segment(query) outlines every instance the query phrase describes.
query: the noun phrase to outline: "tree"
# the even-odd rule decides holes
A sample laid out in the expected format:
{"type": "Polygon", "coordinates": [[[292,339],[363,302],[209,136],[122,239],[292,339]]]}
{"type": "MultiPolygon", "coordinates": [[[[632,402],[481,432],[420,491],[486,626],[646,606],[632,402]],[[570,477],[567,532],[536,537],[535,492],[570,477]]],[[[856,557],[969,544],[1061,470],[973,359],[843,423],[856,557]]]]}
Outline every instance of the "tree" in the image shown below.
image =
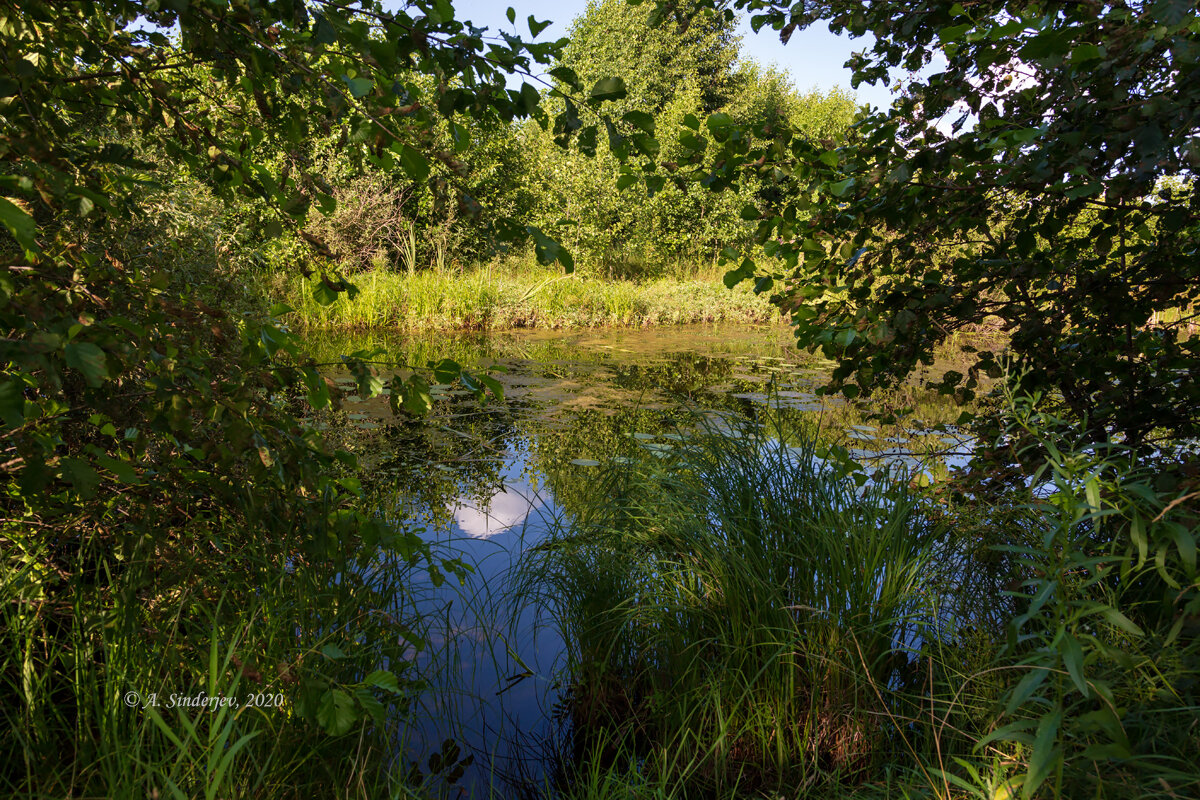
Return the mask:
{"type": "MultiPolygon", "coordinates": [[[[306,418],[339,402],[339,391],[281,323],[286,306],[249,319],[200,303],[168,275],[178,270],[166,233],[150,230],[147,198],[182,169],[201,176],[224,203],[251,199],[266,208],[261,227],[270,236],[301,225],[311,208],[334,211],[331,188],[317,171],[277,156],[317,135],[337,135],[382,170],[398,169],[417,185],[439,179],[442,194],[472,209],[466,186],[454,184],[468,137],[465,119],[503,124],[531,115],[550,125],[537,91],[506,89],[506,78],[557,58],[564,43],[534,41],[546,24],[529,17],[530,38],[486,39],[482,30],[456,19],[448,0],[417,0],[392,13],[376,2],[109,0],[79,3],[0,2],[0,477],[0,580],[14,609],[0,624],[0,666],[5,728],[29,732],[0,742],[24,749],[0,761],[77,778],[62,733],[83,749],[106,702],[69,677],[99,662],[106,632],[128,633],[158,626],[176,596],[244,592],[234,599],[253,604],[260,578],[344,558],[346,567],[335,583],[360,581],[353,554],[389,547],[407,559],[429,555],[414,532],[397,530],[362,507],[352,454],[326,446],[306,418]],[[434,126],[444,126],[452,145],[438,147],[434,126]],[[39,703],[45,696],[74,698],[72,703],[39,703]]],[[[294,705],[298,716],[338,735],[363,716],[383,717],[378,699],[308,682],[294,705]]],[[[393,410],[419,416],[431,406],[428,378],[497,393],[500,385],[443,360],[391,381],[393,410]]],[[[533,236],[544,262],[570,258],[540,231],[493,219],[496,236],[533,236]]],[[[362,353],[347,363],[364,395],[377,394],[384,385],[362,353]]],[[[325,304],[354,288],[334,274],[323,274],[315,294],[325,304]]],[[[70,785],[59,793],[106,793],[70,785]]]]}
{"type": "MultiPolygon", "coordinates": [[[[751,11],[753,27],[773,26],[785,41],[793,31],[826,19],[833,31],[875,35],[874,48],[851,59],[855,82],[886,80],[891,68],[934,71],[911,85],[891,108],[860,121],[846,147],[834,148],[780,131],[772,145],[750,147],[721,120],[723,169],[711,177],[717,186],[774,167],[782,180],[804,190],[760,209],[759,241],[792,268],[760,279],[763,288],[779,280],[778,302],[792,314],[799,342],[839,361],[829,388],[852,397],[901,380],[958,331],[986,325],[1008,332],[1012,374],[1024,392],[1050,392],[1093,440],[1117,432],[1136,445],[1161,434],[1183,438],[1200,434],[1200,350],[1195,303],[1200,293],[1200,195],[1194,190],[1200,151],[1200,19],[1192,3],[1183,1],[1066,3],[1020,0],[967,3],[829,2],[799,4],[738,0],[731,5],[751,11]]],[[[979,352],[965,374],[949,371],[939,388],[970,399],[982,374],[1001,375],[996,353],[979,352]]],[[[732,270],[732,281],[755,275],[753,262],[732,270]]],[[[657,13],[665,17],[676,3],[658,2],[657,13]]]]}
{"type": "MultiPolygon", "coordinates": [[[[636,276],[674,262],[710,263],[722,248],[748,249],[754,226],[740,214],[763,188],[763,180],[748,178],[734,191],[716,195],[699,182],[685,177],[712,166],[716,156],[679,141],[677,134],[710,114],[720,112],[743,124],[751,120],[779,120],[820,139],[841,140],[856,108],[852,98],[843,92],[800,94],[784,75],[740,58],[740,44],[732,18],[689,14],[696,4],[682,4],[683,26],[653,26],[651,7],[609,0],[591,3],[570,29],[571,37],[559,64],[588,85],[612,69],[622,77],[627,94],[608,108],[616,119],[606,138],[581,137],[569,150],[551,145],[550,137],[528,124],[524,138],[536,164],[543,204],[536,213],[539,226],[553,232],[610,275],[636,276]],[[625,190],[642,182],[642,172],[627,167],[630,156],[641,156],[651,171],[645,195],[625,190]]],[[[561,106],[562,100],[550,100],[549,107],[561,106]]]]}
{"type": "MultiPolygon", "coordinates": [[[[218,309],[185,310],[188,299],[168,296],[152,270],[169,266],[117,247],[121,226],[139,218],[142,187],[157,180],[156,166],[125,144],[134,132],[157,139],[167,158],[205,177],[221,198],[257,197],[274,210],[267,232],[303,222],[311,206],[331,212],[336,203],[321,175],[267,155],[334,130],[382,169],[400,168],[416,184],[430,179],[432,161],[459,175],[457,153],[469,145],[462,118],[504,122],[540,111],[537,92],[506,90],[506,76],[559,56],[564,42],[484,41],[484,31],[457,19],[446,0],[416,2],[393,14],[376,3],[305,2],[204,4],[153,0],[107,0],[84,4],[0,4],[0,113],[3,117],[0,216],[7,269],[0,276],[0,326],[4,331],[0,396],[5,471],[28,515],[74,513],[101,496],[132,492],[121,484],[141,484],[143,493],[174,490],[166,476],[142,484],[141,459],[189,453],[176,480],[210,479],[224,487],[242,469],[271,484],[317,479],[308,466],[283,469],[276,450],[303,458],[321,451],[289,416],[270,409],[263,390],[305,385],[316,408],[330,404],[330,392],[315,365],[303,363],[295,344],[275,323],[242,330],[218,309]],[[128,442],[95,433],[118,422],[139,434],[128,442]],[[445,124],[455,146],[437,149],[433,127],[445,124]],[[185,349],[179,331],[192,331],[195,340],[185,349]]],[[[428,403],[419,377],[396,396],[411,411],[428,403]]],[[[353,287],[327,275],[316,290],[322,303],[353,287]]],[[[508,221],[498,227],[511,238],[527,232],[508,221]]],[[[546,259],[560,255],[537,231],[546,259]]],[[[547,24],[529,17],[534,38],[547,24]]]]}
{"type": "MultiPolygon", "coordinates": [[[[693,84],[700,94],[705,115],[724,107],[739,91],[742,76],[734,69],[741,43],[732,19],[721,16],[697,15],[685,16],[689,24],[677,27],[650,25],[652,8],[616,0],[590,0],[586,9],[574,22],[568,32],[568,44],[563,53],[561,63],[575,72],[586,85],[609,75],[622,76],[628,95],[618,104],[621,110],[637,110],[655,115],[665,107],[684,83],[693,84]]],[[[694,10],[693,4],[684,3],[685,12],[694,10]]]]}

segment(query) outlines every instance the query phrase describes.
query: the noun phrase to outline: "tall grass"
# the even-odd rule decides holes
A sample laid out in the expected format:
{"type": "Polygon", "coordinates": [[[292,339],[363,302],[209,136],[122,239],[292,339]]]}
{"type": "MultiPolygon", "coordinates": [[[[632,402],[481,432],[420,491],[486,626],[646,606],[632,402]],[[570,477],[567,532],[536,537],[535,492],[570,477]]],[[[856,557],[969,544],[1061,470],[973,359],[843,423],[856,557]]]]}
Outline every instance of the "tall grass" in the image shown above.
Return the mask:
{"type": "Polygon", "coordinates": [[[565,707],[573,751],[562,792],[569,797],[611,797],[623,781],[635,797],[845,796],[1024,797],[1184,797],[1200,789],[1200,700],[1194,675],[1200,665],[1197,489],[1192,471],[1168,460],[1148,467],[1119,445],[1076,447],[1043,433],[1059,423],[1010,398],[1013,443],[1044,459],[1027,485],[1005,488],[965,480],[923,495],[878,473],[870,478],[817,445],[818,437],[777,425],[710,424],[669,451],[657,439],[641,457],[620,456],[583,495],[589,498],[528,563],[519,590],[543,608],[568,642],[565,707]]]}
{"type": "Polygon", "coordinates": [[[595,503],[543,547],[525,577],[524,589],[546,606],[568,642],[569,709],[578,754],[592,753],[606,741],[607,758],[667,786],[691,787],[690,793],[750,791],[864,779],[903,749],[892,697],[918,680],[913,668],[929,627],[938,618],[939,590],[949,564],[943,533],[903,484],[857,480],[819,457],[812,441],[789,447],[768,428],[709,427],[665,458],[650,457],[610,469],[593,492],[595,503]]]}
{"type": "Polygon", "coordinates": [[[217,530],[193,551],[163,536],[124,540],[113,551],[107,543],[59,541],[56,546],[11,526],[0,532],[0,755],[0,793],[7,797],[210,798],[393,797],[424,796],[439,784],[440,776],[410,776],[410,767],[397,757],[407,737],[409,705],[421,687],[407,666],[419,621],[403,618],[411,557],[382,546],[369,551],[369,570],[352,547],[324,553],[279,548],[280,532],[267,525],[249,531],[217,530]],[[216,707],[183,705],[171,695],[232,699],[232,704],[216,707]]]}
{"type": "Polygon", "coordinates": [[[779,313],[764,296],[756,296],[746,287],[728,291],[718,279],[707,275],[689,278],[660,277],[641,281],[603,279],[582,274],[570,275],[526,261],[514,260],[455,273],[439,270],[408,273],[377,270],[353,278],[359,293],[353,298],[343,297],[324,307],[312,297],[313,280],[296,277],[275,297],[296,308],[296,324],[312,328],[369,329],[373,328],[487,330],[522,328],[555,328],[731,322],[757,323],[780,320],[779,313]]]}

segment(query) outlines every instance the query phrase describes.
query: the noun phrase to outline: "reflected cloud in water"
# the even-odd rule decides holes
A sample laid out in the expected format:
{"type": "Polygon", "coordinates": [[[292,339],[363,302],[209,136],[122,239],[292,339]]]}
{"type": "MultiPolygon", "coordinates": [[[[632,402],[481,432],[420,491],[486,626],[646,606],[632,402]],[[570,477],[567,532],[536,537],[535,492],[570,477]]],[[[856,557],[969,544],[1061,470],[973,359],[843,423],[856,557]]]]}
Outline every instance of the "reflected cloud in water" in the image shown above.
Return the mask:
{"type": "Polygon", "coordinates": [[[494,494],[482,506],[466,496],[448,504],[448,510],[452,513],[456,529],[473,538],[485,539],[523,525],[531,512],[542,506],[542,501],[527,483],[508,484],[500,491],[494,494]]]}

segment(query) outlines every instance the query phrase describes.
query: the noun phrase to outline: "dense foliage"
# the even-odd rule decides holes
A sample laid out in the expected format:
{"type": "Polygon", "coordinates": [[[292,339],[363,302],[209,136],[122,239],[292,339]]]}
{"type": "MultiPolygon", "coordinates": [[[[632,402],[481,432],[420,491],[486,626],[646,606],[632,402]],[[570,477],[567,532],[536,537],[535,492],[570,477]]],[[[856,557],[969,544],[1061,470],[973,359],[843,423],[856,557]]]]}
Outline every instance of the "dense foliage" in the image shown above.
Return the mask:
{"type": "MultiPolygon", "coordinates": [[[[780,179],[801,189],[754,210],[765,252],[785,258],[792,269],[776,272],[780,303],[793,314],[800,342],[839,359],[832,386],[850,396],[895,382],[931,357],[934,346],[960,331],[983,325],[999,326],[1012,336],[1008,351],[1025,390],[1051,389],[1093,439],[1117,431],[1133,444],[1164,435],[1196,435],[1200,348],[1194,306],[1200,287],[1196,255],[1200,234],[1200,199],[1193,190],[1200,154],[1200,20],[1192,3],[1179,1],[1057,4],[1042,2],[815,3],[801,5],[741,0],[732,6],[750,10],[754,27],[773,26],[786,41],[793,30],[822,21],[853,36],[875,35],[875,44],[852,60],[855,82],[887,80],[892,69],[922,70],[890,108],[859,122],[847,148],[825,148],[781,132],[773,145],[756,147],[710,118],[727,180],[773,168],[780,179]]],[[[969,398],[983,373],[1000,375],[997,353],[980,352],[968,373],[947,372],[943,387],[969,398]]],[[[747,262],[731,278],[751,277],[755,267],[747,262]]],[[[659,2],[660,15],[676,5],[659,2]]]]}
{"type": "MultiPolygon", "coordinates": [[[[430,167],[435,162],[455,173],[456,150],[436,148],[435,119],[465,148],[464,118],[503,123],[535,111],[537,96],[505,89],[506,75],[554,59],[562,45],[511,38],[487,43],[442,0],[391,13],[372,3],[169,3],[110,0],[75,4],[0,3],[0,145],[4,271],[0,275],[0,412],[4,494],[0,538],[4,612],[0,667],[4,729],[1,786],[34,794],[252,794],[279,769],[294,785],[388,781],[394,763],[347,760],[341,742],[319,757],[321,736],[368,730],[376,743],[392,739],[383,702],[399,696],[407,644],[380,609],[395,608],[404,581],[377,577],[429,557],[415,535],[373,514],[353,473],[354,456],[328,447],[303,418],[338,403],[340,391],[279,321],[285,306],[244,317],[197,300],[187,279],[200,276],[189,257],[204,252],[194,219],[180,241],[154,223],[183,220],[172,186],[204,207],[210,194],[234,208],[257,202],[257,227],[269,237],[336,203],[325,180],[302,159],[278,158],[316,134],[341,136],[381,170],[395,168],[469,211],[471,199],[430,167]],[[286,714],[156,715],[120,701],[128,690],[246,690],[253,683],[297,686],[286,714]],[[358,558],[379,550],[380,572],[364,572],[358,558]],[[229,769],[239,751],[250,768],[229,769]]],[[[427,378],[462,380],[468,389],[499,388],[488,376],[472,379],[449,362],[389,380],[393,409],[417,416],[430,406],[427,378]]],[[[385,384],[370,365],[355,358],[346,365],[363,395],[378,393],[385,384]]],[[[321,275],[314,297],[326,305],[351,288],[332,275],[321,275]]],[[[216,236],[208,252],[221,259],[231,244],[216,236]]],[[[508,224],[506,235],[542,234],[508,224]]],[[[309,245],[319,253],[328,247],[309,233],[309,245]]],[[[545,24],[529,18],[533,38],[545,24]]]]}
{"type": "MultiPolygon", "coordinates": [[[[778,673],[789,698],[815,701],[796,709],[786,737],[750,721],[766,775],[790,755],[852,754],[830,774],[862,774],[855,747],[880,735],[873,766],[910,752],[928,784],[948,793],[1194,794],[1200,574],[1197,567],[1196,464],[1183,445],[1200,432],[1200,14],[1186,2],[594,2],[566,40],[495,36],[457,18],[450,0],[415,0],[392,12],[377,0],[91,0],[77,3],[0,3],[0,787],[28,795],[295,796],[355,785],[362,796],[408,791],[423,775],[381,755],[412,690],[404,664],[425,642],[394,615],[418,567],[436,582],[463,565],[440,560],[410,530],[374,510],[393,501],[311,424],[345,392],[388,394],[392,412],[419,418],[433,403],[432,382],[501,396],[490,375],[471,375],[450,359],[386,366],[362,350],[336,365],[317,363],[287,328],[288,306],[263,307],[243,268],[307,275],[313,303],[323,307],[358,291],[345,274],[395,268],[444,273],[509,246],[528,247],[541,264],[635,275],[719,253],[734,264],[725,283],[753,278],[791,317],[800,343],[838,362],[829,388],[851,398],[897,384],[958,332],[992,327],[1008,334],[1007,362],[996,352],[975,352],[966,373],[949,370],[939,384],[967,401],[985,376],[1006,377],[1005,420],[981,433],[995,465],[1034,467],[997,491],[995,474],[913,502],[914,518],[950,522],[995,602],[974,618],[928,623],[924,643],[899,665],[894,618],[812,624],[790,612],[842,613],[837,596],[805,595],[814,552],[787,514],[826,483],[837,499],[809,521],[828,539],[819,568],[845,567],[864,609],[877,600],[872,570],[837,559],[843,527],[876,553],[882,502],[852,518],[869,475],[812,473],[758,521],[766,476],[756,448],[741,454],[750,469],[738,479],[727,442],[683,476],[655,471],[634,535],[673,502],[683,536],[653,543],[680,564],[715,547],[707,571],[735,564],[708,526],[719,499],[730,531],[746,522],[747,608],[769,596],[791,660],[795,636],[813,632],[810,671],[778,673]],[[785,39],[825,19],[874,47],[853,61],[857,81],[924,69],[890,109],[860,119],[848,133],[854,103],[843,94],[801,95],[781,75],[737,60],[734,9],[785,39]],[[210,694],[288,687],[287,713],[167,714],[122,701],[128,692],[204,685],[210,694]],[[870,665],[855,664],[843,634],[871,633],[870,665]],[[931,651],[985,642],[974,666],[931,651]],[[754,571],[782,557],[794,585],[754,571]],[[983,684],[969,709],[952,683],[983,684]],[[904,675],[905,697],[882,697],[904,675]]],[[[697,637],[674,640],[688,614],[652,623],[689,670],[714,630],[740,618],[700,604],[697,637]]],[[[633,658],[614,674],[651,685],[668,659],[633,658]]],[[[613,552],[585,551],[637,572],[619,537],[613,552]]],[[[894,615],[914,615],[915,594],[897,590],[894,615]]],[[[732,685],[740,703],[762,665],[743,661],[747,685],[732,685]]],[[[716,705],[678,705],[675,715],[723,713],[716,705]]],[[[716,585],[707,574],[679,573],[685,587],[716,585]]]]}

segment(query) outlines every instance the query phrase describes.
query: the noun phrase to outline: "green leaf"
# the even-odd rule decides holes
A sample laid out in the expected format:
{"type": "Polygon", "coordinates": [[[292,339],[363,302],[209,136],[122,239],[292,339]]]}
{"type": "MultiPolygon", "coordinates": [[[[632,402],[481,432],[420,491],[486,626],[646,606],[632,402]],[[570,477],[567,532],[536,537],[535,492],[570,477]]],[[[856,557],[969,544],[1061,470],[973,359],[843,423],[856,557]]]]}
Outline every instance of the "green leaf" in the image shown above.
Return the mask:
{"type": "Polygon", "coordinates": [[[1178,551],[1190,576],[1195,574],[1197,561],[1197,553],[1196,532],[1188,529],[1184,526],[1177,523],[1171,523],[1173,537],[1178,551]]]}
{"type": "Polygon", "coordinates": [[[994,741],[1010,741],[1028,745],[1032,742],[1032,736],[1026,732],[1036,727],[1036,722],[1032,720],[1019,720],[1002,727],[985,736],[974,745],[975,751],[981,751],[994,741]]]}
{"type": "Polygon", "coordinates": [[[567,147],[572,133],[582,127],[582,123],[579,118],[576,105],[569,98],[564,100],[564,111],[556,115],[553,128],[554,141],[561,147],[567,147]]]}
{"type": "MultiPolygon", "coordinates": [[[[654,138],[639,132],[631,135],[629,139],[634,145],[637,151],[651,159],[656,158],[660,150],[659,142],[654,138]]],[[[662,178],[662,176],[648,176],[647,181],[652,177],[657,177],[662,178]]]]}
{"type": "Polygon", "coordinates": [[[541,98],[537,88],[528,83],[522,83],[520,90],[520,94],[522,111],[527,115],[533,114],[540,102],[541,98]]]}
{"type": "Polygon", "coordinates": [[[376,670],[368,675],[363,682],[364,685],[382,689],[394,694],[400,694],[400,689],[397,677],[392,672],[385,670],[376,670]]]}
{"type": "Polygon", "coordinates": [[[431,367],[434,375],[435,380],[439,383],[449,384],[458,379],[462,372],[462,368],[460,364],[450,359],[443,359],[435,364],[431,363],[431,367]]]}
{"type": "Polygon", "coordinates": [[[19,427],[25,422],[24,409],[25,404],[24,391],[24,382],[17,380],[0,381],[0,419],[6,427],[14,428],[19,427]]]}
{"type": "Polygon", "coordinates": [[[637,110],[633,110],[626,113],[622,116],[623,120],[641,129],[651,136],[655,136],[655,120],[653,116],[647,112],[637,110]]]}
{"type": "Polygon", "coordinates": [[[563,66],[559,66],[549,70],[549,74],[555,78],[561,81],[574,91],[578,92],[583,90],[583,85],[575,71],[569,67],[563,66]]]}
{"type": "Polygon", "coordinates": [[[428,177],[430,173],[430,167],[426,157],[410,146],[401,144],[399,150],[399,154],[402,168],[411,180],[417,183],[423,183],[428,177]]]}
{"type": "Polygon", "coordinates": [[[318,14],[314,14],[313,20],[312,41],[317,44],[334,44],[337,40],[337,31],[324,15],[318,14]]]}
{"type": "Polygon", "coordinates": [[[99,465],[113,474],[121,482],[127,484],[137,484],[139,481],[137,474],[130,463],[105,455],[97,455],[96,460],[99,465]]]}
{"type": "Polygon", "coordinates": [[[1079,65],[1088,62],[1100,59],[1103,55],[1100,47],[1090,43],[1085,43],[1075,47],[1071,52],[1070,61],[1073,65],[1079,65]]]}
{"type": "Polygon", "coordinates": [[[368,690],[364,688],[358,688],[354,694],[354,698],[362,710],[374,720],[378,723],[382,723],[386,717],[386,709],[382,703],[368,690]]]}
{"type": "Polygon", "coordinates": [[[340,736],[350,731],[359,718],[356,706],[352,698],[345,692],[339,689],[327,690],[321,697],[317,709],[317,720],[331,736],[340,736]]]}
{"type": "Polygon", "coordinates": [[[352,96],[357,99],[365,96],[373,90],[374,86],[374,81],[367,78],[351,78],[343,74],[342,78],[348,86],[352,96]]]}
{"type": "Polygon", "coordinates": [[[1089,183],[1069,188],[1064,194],[1069,199],[1077,199],[1098,194],[1103,190],[1103,186],[1098,180],[1097,182],[1089,183]]]}
{"type": "Polygon", "coordinates": [[[1022,795],[1026,800],[1030,799],[1055,767],[1062,756],[1061,749],[1055,745],[1063,714],[1062,709],[1045,715],[1039,720],[1029,759],[1029,766],[1026,778],[1022,786],[1022,795]]]}
{"type": "Polygon", "coordinates": [[[574,268],[573,260],[569,252],[557,242],[544,234],[540,229],[534,226],[527,226],[527,232],[535,238],[535,255],[539,263],[548,265],[557,261],[562,265],[567,273],[571,273],[574,268]]]}
{"type": "Polygon", "coordinates": [[[1072,29],[1068,27],[1046,30],[1033,37],[1019,52],[1020,59],[1028,60],[1051,60],[1055,57],[1065,55],[1070,48],[1070,42],[1073,35],[1072,29]]]}
{"type": "Polygon", "coordinates": [[[589,94],[589,100],[596,102],[615,101],[626,97],[627,93],[626,87],[622,77],[605,77],[597,81],[589,94]]]}
{"type": "Polygon", "coordinates": [[[587,157],[594,157],[596,152],[597,138],[597,129],[594,124],[583,129],[577,138],[577,142],[580,152],[587,157]]]}
{"type": "Polygon", "coordinates": [[[716,112],[708,117],[706,121],[706,125],[709,131],[718,142],[724,142],[728,137],[730,129],[734,126],[734,122],[731,116],[723,112],[716,112]]]}
{"type": "Polygon", "coordinates": [[[331,401],[328,385],[323,375],[314,367],[305,367],[302,371],[303,380],[308,390],[307,396],[309,403],[314,410],[321,410],[330,405],[331,401]]]}
{"type": "Polygon", "coordinates": [[[454,9],[450,0],[434,0],[434,5],[429,14],[430,20],[437,24],[442,24],[450,21],[454,19],[454,9]]]}
{"type": "Polygon", "coordinates": [[[1105,607],[1101,612],[1102,616],[1111,624],[1135,636],[1144,636],[1144,631],[1116,608],[1109,607],[1105,607]]]}
{"type": "Polygon", "coordinates": [[[0,197],[0,221],[24,250],[32,252],[38,250],[36,239],[37,227],[32,217],[16,205],[5,198],[0,197]]]}
{"type": "Polygon", "coordinates": [[[323,279],[314,284],[312,295],[315,301],[322,306],[327,306],[336,301],[339,293],[327,280],[323,279]]]}
{"type": "Polygon", "coordinates": [[[829,191],[836,197],[843,197],[855,184],[855,178],[852,177],[838,182],[829,184],[829,191]]]}
{"type": "Polygon", "coordinates": [[[943,28],[938,31],[938,38],[941,43],[956,41],[962,38],[963,35],[974,26],[972,22],[964,24],[943,28]]]}
{"type": "Polygon", "coordinates": [[[504,397],[504,392],[503,385],[496,379],[488,375],[478,375],[478,380],[495,396],[497,400],[503,401],[504,397]]]}
{"type": "Polygon", "coordinates": [[[96,489],[101,481],[100,477],[92,467],[85,461],[75,458],[64,458],[60,463],[60,468],[63,479],[71,483],[79,495],[85,499],[89,499],[95,496],[96,489]]]}
{"type": "Polygon", "coordinates": [[[535,38],[539,35],[541,31],[551,24],[550,20],[538,22],[533,15],[529,15],[527,21],[530,32],[532,37],[535,38]]]}
{"type": "Polygon", "coordinates": [[[1022,707],[1049,675],[1049,671],[1043,667],[1033,667],[1021,680],[1013,690],[1007,702],[1005,712],[1010,715],[1022,707]]]}
{"type": "Polygon", "coordinates": [[[88,385],[92,387],[99,387],[108,375],[106,357],[105,353],[96,345],[88,342],[70,342],[64,348],[65,360],[68,366],[80,371],[84,376],[88,385]]]}
{"type": "Polygon", "coordinates": [[[1058,644],[1058,648],[1073,683],[1084,697],[1090,696],[1090,690],[1084,672],[1084,654],[1079,640],[1065,632],[1058,644]]]}
{"type": "Polygon", "coordinates": [[[429,386],[425,380],[415,375],[406,380],[402,390],[401,403],[404,409],[414,416],[424,416],[432,410],[433,405],[432,398],[429,392],[429,386]]]}

